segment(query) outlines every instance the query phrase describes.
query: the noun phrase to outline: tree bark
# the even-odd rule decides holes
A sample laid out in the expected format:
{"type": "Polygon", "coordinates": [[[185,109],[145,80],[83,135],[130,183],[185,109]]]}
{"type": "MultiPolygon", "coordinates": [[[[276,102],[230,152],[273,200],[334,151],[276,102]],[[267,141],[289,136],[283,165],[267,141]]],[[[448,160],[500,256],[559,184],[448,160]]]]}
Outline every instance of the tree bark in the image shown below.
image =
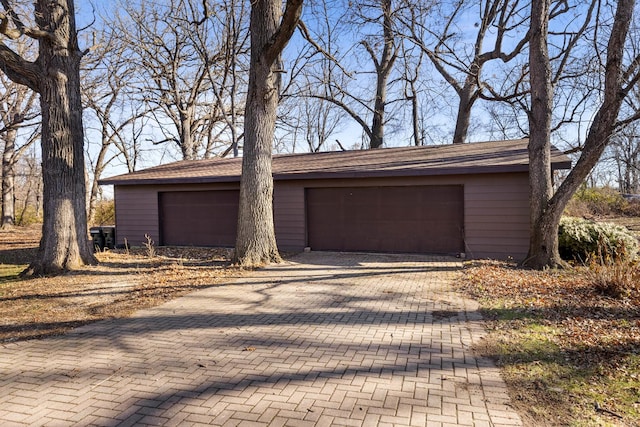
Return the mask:
{"type": "Polygon", "coordinates": [[[529,57],[531,90],[531,109],[529,113],[530,132],[529,153],[530,220],[530,242],[528,254],[523,264],[536,268],[547,266],[553,267],[563,264],[558,252],[558,241],[557,232],[560,216],[557,212],[549,211],[549,201],[553,195],[551,163],[550,156],[550,138],[553,90],[551,82],[551,69],[547,42],[550,0],[533,0],[531,4],[531,32],[529,57]]]}
{"type": "Polygon", "coordinates": [[[15,141],[17,134],[16,129],[9,129],[5,135],[5,145],[2,160],[2,217],[0,227],[4,229],[9,228],[15,225],[15,162],[14,158],[15,154],[15,141]]]}
{"type": "Polygon", "coordinates": [[[40,28],[48,28],[50,36],[39,39],[39,89],[42,114],[42,138],[43,205],[44,215],[42,238],[36,258],[23,274],[29,275],[42,275],[55,274],[87,264],[96,263],[87,235],[86,192],[85,188],[82,111],[79,70],[82,55],[77,44],[73,0],[60,1],[53,3],[46,0],[38,0],[36,7],[36,22],[40,28]]]}
{"type": "Polygon", "coordinates": [[[459,97],[459,103],[453,139],[453,144],[461,144],[466,142],[468,134],[468,130],[470,125],[471,111],[474,104],[477,98],[476,94],[477,88],[477,83],[470,83],[469,81],[473,79],[470,75],[467,78],[467,82],[460,92],[458,93],[459,97]]]}
{"type": "MultiPolygon", "coordinates": [[[[552,184],[552,176],[550,156],[550,131],[552,100],[551,72],[546,40],[548,25],[549,0],[532,0],[530,60],[531,98],[529,155],[530,167],[529,177],[530,185],[531,220],[530,244],[529,253],[522,265],[534,268],[557,267],[565,265],[558,253],[558,226],[562,214],[571,197],[583,182],[600,158],[615,131],[622,104],[629,91],[624,89],[627,82],[622,78],[625,43],[628,33],[635,3],[635,0],[621,0],[617,2],[616,12],[607,48],[606,58],[603,100],[595,115],[587,135],[582,153],[575,166],[554,194],[552,184]]],[[[640,61],[639,55],[631,62],[640,61]]],[[[636,85],[640,75],[636,75],[636,85]]]]}
{"type": "Polygon", "coordinates": [[[234,262],[244,266],[256,266],[281,261],[276,243],[273,219],[273,182],[271,165],[276,116],[279,95],[277,61],[280,54],[286,45],[297,25],[302,7],[302,0],[288,0],[281,24],[282,6],[281,0],[255,0],[252,4],[250,25],[251,41],[251,56],[249,82],[245,113],[245,139],[243,157],[236,245],[234,253],[234,262]]]}
{"type": "Polygon", "coordinates": [[[384,140],[384,123],[385,115],[387,75],[378,72],[376,91],[376,96],[374,104],[374,108],[372,121],[371,132],[370,148],[374,149],[382,147],[384,140]]]}
{"type": "Polygon", "coordinates": [[[371,129],[370,144],[371,149],[381,148],[384,143],[384,133],[385,111],[387,96],[387,89],[388,79],[397,56],[397,52],[394,43],[394,38],[392,16],[393,13],[391,0],[381,0],[380,4],[383,17],[383,35],[384,45],[380,60],[378,61],[372,48],[367,43],[365,46],[369,52],[376,67],[376,92],[371,129]]]}

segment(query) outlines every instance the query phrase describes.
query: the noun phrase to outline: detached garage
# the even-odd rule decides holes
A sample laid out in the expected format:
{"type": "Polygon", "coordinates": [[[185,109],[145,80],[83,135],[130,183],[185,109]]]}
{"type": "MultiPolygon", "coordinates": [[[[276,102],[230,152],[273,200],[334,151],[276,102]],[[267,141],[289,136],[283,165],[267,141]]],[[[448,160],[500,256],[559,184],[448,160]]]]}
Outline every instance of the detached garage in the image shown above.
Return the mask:
{"type": "MultiPolygon", "coordinates": [[[[457,145],[398,148],[273,156],[274,193],[274,218],[277,242],[281,250],[301,250],[306,247],[319,250],[454,254],[463,252],[474,258],[523,258],[527,253],[529,230],[528,169],[527,139],[457,145]]],[[[115,185],[117,243],[142,244],[146,233],[160,245],[233,247],[235,240],[238,207],[241,158],[178,162],[101,180],[102,185],[115,185]]],[[[571,161],[554,148],[552,155],[554,169],[568,169],[571,161]]]]}

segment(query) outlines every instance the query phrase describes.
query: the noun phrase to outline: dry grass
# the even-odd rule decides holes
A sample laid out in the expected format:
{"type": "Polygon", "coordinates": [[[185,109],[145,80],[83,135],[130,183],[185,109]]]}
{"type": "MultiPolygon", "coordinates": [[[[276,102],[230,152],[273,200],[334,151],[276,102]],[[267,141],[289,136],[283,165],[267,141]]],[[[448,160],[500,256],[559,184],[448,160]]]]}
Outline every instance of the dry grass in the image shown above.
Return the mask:
{"type": "Polygon", "coordinates": [[[27,265],[35,253],[40,234],[39,226],[9,230],[0,230],[0,313],[0,342],[39,338],[63,333],[71,328],[94,321],[128,316],[135,310],[154,306],[193,290],[210,286],[229,280],[242,274],[241,270],[229,266],[229,251],[222,249],[195,249],[157,248],[155,257],[149,258],[142,249],[129,251],[108,251],[96,254],[101,264],[84,268],[58,277],[21,279],[17,276],[27,265]]]}
{"type": "Polygon", "coordinates": [[[512,400],[529,426],[640,426],[640,292],[621,293],[618,299],[605,295],[593,280],[592,274],[584,269],[542,272],[516,269],[513,265],[483,262],[468,265],[460,288],[480,302],[491,332],[477,349],[484,355],[494,358],[502,369],[505,379],[510,387],[512,400]]]}

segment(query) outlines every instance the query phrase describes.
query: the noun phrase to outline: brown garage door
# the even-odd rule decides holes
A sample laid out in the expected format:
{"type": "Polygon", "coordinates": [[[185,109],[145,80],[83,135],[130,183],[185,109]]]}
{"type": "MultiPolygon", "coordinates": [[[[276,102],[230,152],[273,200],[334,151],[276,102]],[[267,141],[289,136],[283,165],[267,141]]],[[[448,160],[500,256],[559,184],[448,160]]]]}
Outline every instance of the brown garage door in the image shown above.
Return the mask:
{"type": "Polygon", "coordinates": [[[239,196],[239,190],[217,190],[215,191],[166,192],[159,193],[159,204],[161,239],[163,245],[194,246],[213,246],[232,247],[235,243],[237,223],[239,196]]]}
{"type": "Polygon", "coordinates": [[[366,251],[385,252],[432,253],[455,253],[463,251],[463,223],[464,219],[463,186],[453,185],[440,186],[319,188],[306,189],[308,244],[314,250],[366,251]]]}

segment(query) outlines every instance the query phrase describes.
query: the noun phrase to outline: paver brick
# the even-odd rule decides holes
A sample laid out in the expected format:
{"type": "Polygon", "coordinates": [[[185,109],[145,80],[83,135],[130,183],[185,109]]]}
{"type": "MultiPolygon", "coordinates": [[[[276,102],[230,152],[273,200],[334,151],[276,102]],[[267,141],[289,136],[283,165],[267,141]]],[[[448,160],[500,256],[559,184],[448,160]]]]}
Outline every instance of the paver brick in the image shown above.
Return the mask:
{"type": "Polygon", "coordinates": [[[493,363],[472,354],[470,347],[484,332],[475,304],[456,295],[448,285],[457,273],[448,270],[459,265],[456,259],[413,255],[311,253],[300,254],[286,263],[251,272],[240,279],[186,295],[159,307],[140,311],[131,318],[100,322],[82,327],[63,336],[8,344],[0,348],[0,424],[139,425],[236,425],[307,426],[349,425],[358,426],[523,425],[517,415],[507,405],[506,387],[493,363]],[[457,315],[440,321],[431,314],[436,310],[457,311],[457,315]]]}

